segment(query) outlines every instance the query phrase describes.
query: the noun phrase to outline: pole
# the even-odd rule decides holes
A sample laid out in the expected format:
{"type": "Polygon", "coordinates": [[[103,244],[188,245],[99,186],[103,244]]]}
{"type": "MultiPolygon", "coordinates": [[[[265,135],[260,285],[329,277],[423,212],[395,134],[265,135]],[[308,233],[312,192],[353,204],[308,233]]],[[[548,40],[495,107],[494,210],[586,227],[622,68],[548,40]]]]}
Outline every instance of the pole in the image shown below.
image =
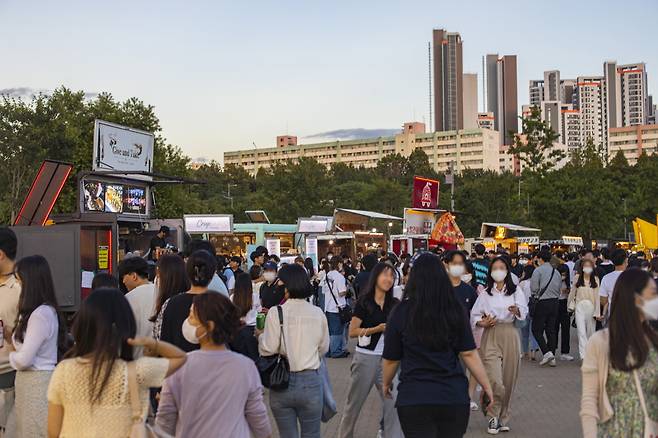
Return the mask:
{"type": "Polygon", "coordinates": [[[626,198],[623,199],[624,207],[624,239],[627,241],[629,241],[627,224],[627,207],[626,198]]]}
{"type": "Polygon", "coordinates": [[[454,201],[454,193],[455,183],[454,166],[454,162],[451,161],[450,166],[450,172],[452,177],[451,190],[451,212],[455,212],[454,201]]]}

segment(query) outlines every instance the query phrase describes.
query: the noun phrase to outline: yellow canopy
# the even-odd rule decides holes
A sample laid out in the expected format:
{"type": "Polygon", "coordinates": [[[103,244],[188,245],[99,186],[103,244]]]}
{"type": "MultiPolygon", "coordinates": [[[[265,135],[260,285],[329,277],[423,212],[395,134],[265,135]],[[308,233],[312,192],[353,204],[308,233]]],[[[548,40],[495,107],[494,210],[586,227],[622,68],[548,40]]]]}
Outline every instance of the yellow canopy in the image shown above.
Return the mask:
{"type": "MultiPolygon", "coordinates": [[[[638,245],[650,249],[658,249],[658,225],[649,222],[639,218],[636,218],[633,222],[633,226],[635,234],[635,240],[638,245]]],[[[658,222],[658,214],[657,216],[657,224],[658,222]]]]}

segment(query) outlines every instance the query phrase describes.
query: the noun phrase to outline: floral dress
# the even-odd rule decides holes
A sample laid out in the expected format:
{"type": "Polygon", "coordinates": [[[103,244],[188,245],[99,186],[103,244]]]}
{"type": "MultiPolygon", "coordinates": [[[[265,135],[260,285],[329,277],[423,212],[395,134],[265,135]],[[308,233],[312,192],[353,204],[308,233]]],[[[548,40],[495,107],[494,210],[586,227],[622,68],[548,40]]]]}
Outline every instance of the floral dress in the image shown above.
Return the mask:
{"type": "MultiPolygon", "coordinates": [[[[613,417],[608,421],[599,425],[598,436],[602,438],[642,438],[644,431],[644,414],[641,406],[632,372],[623,372],[610,367],[606,388],[614,413],[613,417]]],[[[637,370],[643,391],[648,412],[652,420],[658,420],[658,352],[655,348],[651,348],[645,364],[637,370]]]]}

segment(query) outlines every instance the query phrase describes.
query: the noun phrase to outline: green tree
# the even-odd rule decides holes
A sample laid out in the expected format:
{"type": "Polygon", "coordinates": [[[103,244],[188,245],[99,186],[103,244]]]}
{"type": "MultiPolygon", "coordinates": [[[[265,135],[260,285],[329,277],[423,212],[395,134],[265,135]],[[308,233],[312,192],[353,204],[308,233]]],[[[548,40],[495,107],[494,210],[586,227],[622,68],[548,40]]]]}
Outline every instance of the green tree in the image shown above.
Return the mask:
{"type": "Polygon", "coordinates": [[[555,168],[559,162],[565,158],[564,152],[554,147],[554,145],[559,136],[553,131],[548,122],[541,120],[541,115],[538,107],[532,107],[531,113],[527,118],[521,117],[522,125],[522,134],[510,133],[514,139],[514,144],[510,146],[508,152],[522,161],[525,166],[525,170],[542,175],[555,168]]]}

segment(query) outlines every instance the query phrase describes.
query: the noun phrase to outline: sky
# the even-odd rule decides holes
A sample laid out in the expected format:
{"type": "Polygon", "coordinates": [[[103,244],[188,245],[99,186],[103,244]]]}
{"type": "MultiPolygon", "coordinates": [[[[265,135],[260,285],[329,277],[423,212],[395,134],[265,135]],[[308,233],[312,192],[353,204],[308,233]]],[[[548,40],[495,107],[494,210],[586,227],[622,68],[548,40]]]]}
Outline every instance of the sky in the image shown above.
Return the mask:
{"type": "Polygon", "coordinates": [[[428,121],[428,44],[434,27],[459,32],[463,40],[464,72],[476,72],[481,82],[481,57],[487,53],[516,54],[518,58],[519,107],[528,101],[528,80],[542,78],[544,70],[559,69],[563,78],[574,78],[579,75],[601,75],[604,60],[616,60],[620,63],[646,62],[649,79],[649,91],[658,97],[658,0],[554,0],[548,3],[523,0],[413,1],[239,1],[48,1],[0,0],[0,89],[51,90],[62,85],[89,93],[110,92],[120,100],[135,96],[156,108],[165,137],[191,157],[222,160],[223,151],[274,146],[276,135],[296,135],[303,141],[393,132],[407,121],[428,121]]]}

